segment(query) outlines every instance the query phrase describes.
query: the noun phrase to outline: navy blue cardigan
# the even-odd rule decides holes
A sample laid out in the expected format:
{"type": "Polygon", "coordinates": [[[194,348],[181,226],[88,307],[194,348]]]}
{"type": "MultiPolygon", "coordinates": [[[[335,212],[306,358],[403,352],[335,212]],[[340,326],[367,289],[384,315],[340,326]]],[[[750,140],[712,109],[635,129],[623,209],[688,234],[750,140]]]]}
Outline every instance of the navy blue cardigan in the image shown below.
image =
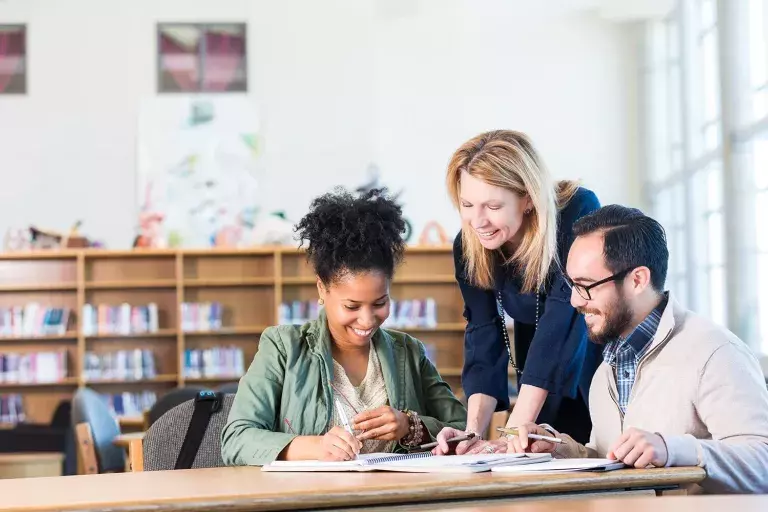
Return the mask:
{"type": "MultiPolygon", "coordinates": [[[[547,390],[551,393],[574,398],[579,390],[586,401],[592,377],[601,360],[601,350],[587,340],[585,320],[570,304],[571,291],[563,276],[563,271],[554,264],[545,290],[540,295],[538,329],[535,329],[536,303],[537,297],[534,293],[521,294],[521,277],[498,263],[495,274],[495,290],[485,290],[470,284],[466,277],[460,232],[455,239],[453,247],[456,276],[464,301],[464,315],[467,321],[464,345],[464,365],[462,375],[462,386],[467,397],[479,392],[493,397],[497,400],[496,411],[509,409],[508,376],[509,358],[502,334],[495,293],[501,290],[504,309],[515,321],[514,337],[515,363],[523,371],[517,385],[526,384],[547,390]]],[[[564,270],[568,252],[573,241],[573,224],[579,218],[598,209],[600,205],[595,193],[580,187],[572,199],[558,214],[558,256],[564,270]]]]}

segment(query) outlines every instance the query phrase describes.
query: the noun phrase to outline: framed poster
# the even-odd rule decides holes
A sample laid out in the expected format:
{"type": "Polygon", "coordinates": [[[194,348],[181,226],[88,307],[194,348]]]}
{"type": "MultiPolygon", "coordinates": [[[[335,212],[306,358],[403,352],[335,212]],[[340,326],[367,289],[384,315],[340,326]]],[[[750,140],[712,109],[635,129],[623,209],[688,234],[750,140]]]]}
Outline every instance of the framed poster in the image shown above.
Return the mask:
{"type": "Polygon", "coordinates": [[[258,118],[253,100],[244,95],[216,95],[212,97],[172,95],[147,99],[141,105],[138,132],[138,169],[137,173],[138,231],[134,247],[203,247],[220,246],[235,247],[251,245],[250,239],[258,210],[262,165],[258,118]]]}

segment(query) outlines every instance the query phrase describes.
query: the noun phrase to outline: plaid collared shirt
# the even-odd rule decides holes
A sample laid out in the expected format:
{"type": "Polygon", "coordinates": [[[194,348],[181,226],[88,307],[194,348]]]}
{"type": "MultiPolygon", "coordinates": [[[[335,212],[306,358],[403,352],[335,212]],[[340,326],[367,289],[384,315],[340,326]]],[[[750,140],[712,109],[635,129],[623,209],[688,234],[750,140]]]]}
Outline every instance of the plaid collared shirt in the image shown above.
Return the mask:
{"type": "Polygon", "coordinates": [[[666,292],[664,297],[660,303],[633,331],[626,339],[619,338],[606,344],[603,354],[604,361],[613,367],[617,380],[618,400],[622,413],[625,413],[635,379],[638,363],[650,346],[658,329],[661,317],[668,300],[666,292]]]}

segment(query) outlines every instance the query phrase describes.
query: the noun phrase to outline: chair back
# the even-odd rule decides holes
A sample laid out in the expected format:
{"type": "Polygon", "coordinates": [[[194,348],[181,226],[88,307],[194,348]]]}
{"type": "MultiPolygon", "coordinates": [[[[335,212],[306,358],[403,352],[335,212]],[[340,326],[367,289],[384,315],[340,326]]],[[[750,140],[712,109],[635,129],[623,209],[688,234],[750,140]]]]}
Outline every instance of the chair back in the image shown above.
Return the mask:
{"type": "Polygon", "coordinates": [[[190,387],[176,388],[161,396],[153,405],[149,410],[147,414],[147,423],[146,427],[150,427],[164,414],[178,405],[190,399],[194,399],[198,392],[205,388],[194,386],[188,386],[190,387]]]}
{"type": "MultiPolygon", "coordinates": [[[[195,399],[190,399],[171,409],[154,422],[146,433],[143,440],[143,447],[144,471],[173,470],[187,432],[195,408],[195,399]]],[[[191,468],[202,468],[221,467],[225,466],[221,454],[221,433],[226,423],[234,398],[234,394],[224,395],[222,407],[210,416],[209,422],[191,468]]]]}
{"type": "Polygon", "coordinates": [[[121,447],[114,445],[114,440],[121,432],[117,419],[112,413],[103,397],[93,390],[88,388],[82,388],[77,390],[73,396],[71,414],[73,431],[77,432],[77,426],[81,424],[87,424],[90,430],[99,473],[114,472],[121,472],[125,470],[125,450],[121,447]]]}

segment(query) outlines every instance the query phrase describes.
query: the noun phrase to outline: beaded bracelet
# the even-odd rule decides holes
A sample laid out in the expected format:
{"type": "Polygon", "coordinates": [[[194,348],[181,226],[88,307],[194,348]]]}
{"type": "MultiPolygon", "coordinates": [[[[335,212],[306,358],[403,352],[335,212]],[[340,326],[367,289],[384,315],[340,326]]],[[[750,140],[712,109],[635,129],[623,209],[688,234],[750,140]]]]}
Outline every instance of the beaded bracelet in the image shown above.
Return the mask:
{"type": "Polygon", "coordinates": [[[401,443],[408,446],[416,446],[421,445],[424,435],[421,421],[418,414],[415,411],[409,410],[402,411],[407,415],[409,424],[409,430],[407,435],[402,438],[401,443]]]}

